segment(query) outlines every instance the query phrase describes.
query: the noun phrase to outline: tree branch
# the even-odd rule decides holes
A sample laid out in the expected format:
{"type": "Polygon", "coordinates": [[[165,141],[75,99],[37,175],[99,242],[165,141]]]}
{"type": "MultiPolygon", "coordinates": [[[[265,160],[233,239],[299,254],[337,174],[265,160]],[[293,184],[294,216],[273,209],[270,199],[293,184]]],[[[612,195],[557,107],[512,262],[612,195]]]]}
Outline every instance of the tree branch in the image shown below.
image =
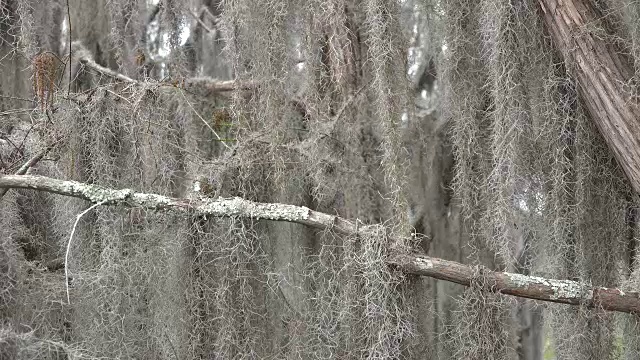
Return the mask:
{"type": "Polygon", "coordinates": [[[160,82],[156,84],[151,82],[146,82],[137,80],[98,64],[92,59],[88,57],[82,57],[78,61],[85,66],[93,70],[109,77],[123,82],[140,85],[144,84],[175,87],[173,86],[182,87],[186,89],[197,88],[213,93],[228,92],[236,90],[249,90],[257,86],[251,82],[245,82],[241,83],[234,80],[227,80],[221,81],[207,77],[203,77],[187,78],[182,81],[177,81],[174,83],[166,82],[160,82]]]}
{"type": "Polygon", "coordinates": [[[201,14],[205,11],[206,7],[207,6],[204,6],[200,9],[199,14],[192,10],[188,10],[187,12],[196,20],[199,25],[203,27],[206,31],[210,33],[214,33],[216,30],[211,28],[207,26],[201,18],[201,14]]]}
{"type": "MultiPolygon", "coordinates": [[[[84,199],[96,204],[113,205],[180,212],[218,217],[239,217],[291,222],[348,235],[365,234],[378,234],[382,232],[382,225],[364,225],[336,216],[315,211],[305,207],[273,203],[260,203],[238,198],[223,198],[179,199],[156,194],[137,193],[129,189],[118,190],[72,181],[66,181],[41,176],[21,175],[0,175],[0,188],[19,188],[43,191],[84,199]]],[[[595,287],[575,281],[550,279],[511,273],[482,270],[480,276],[491,285],[491,290],[498,293],[551,302],[592,307],[601,307],[606,310],[640,314],[640,295],[635,292],[625,292],[613,288],[595,287]]],[[[391,266],[396,266],[410,274],[431,277],[468,286],[479,277],[477,267],[422,255],[393,252],[385,261],[391,266]]]]}
{"type": "MultiPolygon", "coordinates": [[[[16,171],[15,175],[22,175],[26,174],[29,169],[34,166],[52,150],[61,139],[57,139],[57,140],[53,142],[48,145],[41,151],[32,157],[26,162],[16,171]]],[[[0,188],[0,200],[5,195],[9,188],[0,188]]]]}
{"type": "Polygon", "coordinates": [[[92,69],[109,77],[125,82],[130,83],[139,84],[140,82],[125,75],[98,64],[92,59],[87,57],[79,58],[80,63],[92,69]]]}
{"type": "MultiPolygon", "coordinates": [[[[575,281],[550,279],[540,277],[504,272],[496,272],[484,269],[480,276],[488,283],[492,285],[491,290],[498,293],[543,301],[575,305],[583,305],[591,308],[600,307],[607,310],[630,313],[640,314],[640,295],[636,292],[627,292],[614,288],[596,287],[575,281]]],[[[423,255],[409,254],[398,254],[391,256],[387,262],[399,267],[408,273],[417,275],[426,276],[459,284],[470,287],[471,282],[479,277],[477,268],[459,263],[423,255]]]]}

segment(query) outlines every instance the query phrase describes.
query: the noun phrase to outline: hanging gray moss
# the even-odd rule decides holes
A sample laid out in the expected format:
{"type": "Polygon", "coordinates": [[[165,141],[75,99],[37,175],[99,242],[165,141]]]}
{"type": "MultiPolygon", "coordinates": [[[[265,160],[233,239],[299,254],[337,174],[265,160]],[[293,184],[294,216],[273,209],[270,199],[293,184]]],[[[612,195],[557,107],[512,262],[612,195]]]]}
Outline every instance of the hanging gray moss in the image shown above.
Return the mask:
{"type": "MultiPolygon", "coordinates": [[[[473,5],[447,2],[445,23],[453,27],[446,38],[444,81],[448,81],[442,110],[454,120],[452,133],[457,159],[456,192],[469,217],[468,223],[473,233],[500,257],[496,265],[516,268],[554,278],[571,278],[595,284],[619,284],[629,275],[627,250],[635,247],[633,236],[634,218],[630,222],[629,211],[634,206],[630,187],[580,101],[571,73],[572,63],[561,64],[546,39],[539,23],[536,3],[528,1],[497,2],[485,1],[477,5],[481,15],[478,19],[471,10],[473,5]]],[[[597,310],[548,306],[547,319],[552,328],[550,335],[557,358],[617,358],[620,335],[615,328],[622,326],[610,314],[597,310]]],[[[634,41],[633,22],[625,15],[626,23],[619,28],[631,45],[634,41]]],[[[609,21],[614,21],[615,3],[600,4],[609,21]]],[[[477,296],[472,293],[464,296],[460,305],[463,310],[477,296]]],[[[469,328],[457,328],[457,336],[464,337],[469,328]]],[[[627,3],[632,12],[635,5],[627,3]]],[[[486,247],[475,245],[480,251],[486,247]]]]}
{"type": "MultiPolygon", "coordinates": [[[[406,76],[406,38],[401,25],[402,5],[393,0],[267,1],[222,1],[222,12],[209,2],[163,1],[160,9],[146,1],[70,1],[72,47],[64,21],[67,5],[57,1],[50,15],[35,1],[1,3],[0,32],[8,39],[0,45],[0,111],[23,108],[0,127],[16,141],[24,137],[27,151],[17,152],[6,142],[0,148],[3,161],[25,161],[53,139],[64,139],[33,172],[59,178],[176,197],[239,196],[256,201],[295,204],[380,226],[377,234],[345,237],[329,231],[319,232],[294,224],[232,218],[219,219],[118,208],[96,208],[79,220],[70,249],[70,305],[60,265],[77,215],[89,206],[85,201],[11,190],[0,202],[0,357],[153,358],[276,358],[373,359],[424,358],[418,344],[424,339],[460,359],[513,359],[523,352],[519,315],[525,305],[494,293],[479,269],[477,280],[450,305],[454,318],[436,319],[439,334],[418,333],[419,308],[438,309],[414,290],[417,280],[385,265],[391,250],[416,251],[407,220],[409,158],[403,136],[416,119],[406,76]],[[207,71],[222,59],[203,57],[202,42],[220,38],[233,80],[253,85],[223,95],[185,89],[181,84],[186,77],[221,77],[207,71]],[[58,54],[57,61],[70,62],[63,75],[55,70],[56,84],[43,90],[30,76],[43,79],[35,61],[47,50],[58,54]],[[79,64],[78,57],[88,54],[98,63],[145,83],[121,82],[79,64]]],[[[455,159],[454,202],[462,210],[468,243],[459,244],[467,262],[498,269],[638,291],[638,263],[635,251],[637,200],[581,103],[572,74],[573,63],[560,61],[545,36],[535,0],[426,1],[421,8],[429,10],[430,56],[439,56],[437,88],[441,97],[437,115],[451,139],[455,159]]],[[[615,316],[598,309],[550,305],[545,307],[546,337],[558,359],[632,357],[638,346],[635,316],[615,316]]],[[[620,47],[638,55],[638,4],[634,1],[598,1],[598,6],[617,33],[620,47]]]]}

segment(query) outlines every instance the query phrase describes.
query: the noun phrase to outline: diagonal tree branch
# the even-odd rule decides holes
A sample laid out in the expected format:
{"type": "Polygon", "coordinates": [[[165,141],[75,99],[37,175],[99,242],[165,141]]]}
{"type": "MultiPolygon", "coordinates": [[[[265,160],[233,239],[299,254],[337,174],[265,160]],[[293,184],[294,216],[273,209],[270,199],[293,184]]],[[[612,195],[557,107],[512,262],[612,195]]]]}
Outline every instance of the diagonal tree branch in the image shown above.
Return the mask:
{"type": "MultiPolygon", "coordinates": [[[[41,151],[32,157],[26,162],[16,171],[15,175],[22,175],[26,174],[29,169],[34,166],[52,150],[56,146],[60,139],[56,140],[48,145],[41,151]]],[[[5,195],[9,188],[0,188],[0,200],[5,195]]]]}
{"type": "Polygon", "coordinates": [[[89,68],[108,77],[127,83],[142,85],[146,84],[172,87],[175,86],[182,87],[186,89],[197,88],[213,93],[228,92],[236,90],[249,90],[257,86],[252,82],[240,82],[233,80],[218,80],[207,77],[201,77],[187,78],[181,81],[177,81],[174,83],[165,82],[155,83],[136,80],[113,70],[96,63],[92,58],[86,56],[79,59],[80,63],[89,68]]]}
{"type": "MultiPolygon", "coordinates": [[[[305,207],[274,203],[260,203],[238,198],[225,198],[179,199],[156,194],[137,193],[130,189],[117,190],[73,181],[66,181],[41,176],[21,175],[0,175],[0,188],[19,188],[43,191],[84,199],[96,204],[117,205],[157,210],[173,211],[218,217],[228,217],[232,216],[298,223],[320,229],[330,229],[339,233],[348,235],[381,233],[381,225],[364,225],[336,216],[315,211],[305,207]]],[[[391,266],[395,266],[410,274],[431,277],[468,286],[480,276],[491,285],[491,290],[498,293],[551,302],[592,307],[600,307],[606,310],[640,314],[640,295],[635,292],[626,292],[613,288],[596,287],[575,281],[550,279],[511,273],[480,270],[476,267],[423,255],[392,252],[385,261],[391,266]]]]}
{"type": "Polygon", "coordinates": [[[87,67],[92,69],[102,74],[107,76],[124,82],[137,84],[141,83],[139,81],[117,72],[111,69],[98,64],[92,59],[87,57],[83,57],[79,59],[79,62],[87,67]]]}

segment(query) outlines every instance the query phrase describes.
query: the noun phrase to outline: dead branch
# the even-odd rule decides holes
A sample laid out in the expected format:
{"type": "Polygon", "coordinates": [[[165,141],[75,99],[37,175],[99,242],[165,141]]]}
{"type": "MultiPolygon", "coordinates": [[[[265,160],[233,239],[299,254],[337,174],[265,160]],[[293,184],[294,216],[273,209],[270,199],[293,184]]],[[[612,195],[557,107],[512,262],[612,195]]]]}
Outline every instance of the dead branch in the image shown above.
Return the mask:
{"type": "MultiPolygon", "coordinates": [[[[117,190],[99,186],[72,181],[60,180],[41,176],[21,175],[0,175],[0,188],[17,188],[39,190],[84,199],[96,204],[117,205],[155,210],[175,211],[206,216],[223,217],[239,217],[291,222],[305,225],[324,230],[329,229],[347,235],[382,233],[382,225],[365,225],[333,215],[317,212],[305,207],[274,203],[260,203],[238,198],[221,198],[179,199],[156,194],[137,193],[130,189],[117,190]]],[[[480,273],[484,280],[490,282],[492,291],[504,294],[550,302],[591,307],[600,307],[606,310],[640,314],[640,295],[635,292],[626,292],[613,288],[596,287],[575,281],[549,279],[512,273],[484,270],[480,273]]],[[[390,266],[396,266],[410,274],[430,277],[469,286],[474,279],[478,279],[478,268],[473,266],[417,254],[396,253],[391,254],[386,260],[390,266]]]]}
{"type": "Polygon", "coordinates": [[[206,7],[204,5],[203,8],[198,12],[201,14],[197,14],[194,10],[188,10],[188,12],[198,23],[200,25],[208,32],[211,33],[215,33],[216,30],[214,29],[209,28],[203,21],[200,17],[206,7]]]}
{"type": "Polygon", "coordinates": [[[234,80],[226,80],[222,81],[218,80],[208,77],[195,77],[185,79],[183,86],[187,89],[192,88],[199,88],[213,93],[222,92],[228,92],[236,90],[249,90],[254,89],[257,85],[253,82],[241,82],[234,80]]]}
{"type": "Polygon", "coordinates": [[[121,81],[130,83],[139,84],[140,82],[125,75],[98,64],[92,59],[87,57],[79,58],[79,62],[88,67],[98,72],[107,76],[121,81]]]}
{"type": "MultiPolygon", "coordinates": [[[[26,174],[28,170],[34,166],[52,150],[56,146],[60,139],[58,139],[46,146],[43,150],[36,154],[32,157],[26,162],[16,171],[15,175],[22,175],[26,174]]],[[[5,195],[9,188],[0,188],[0,200],[5,195]]]]}
{"type": "Polygon", "coordinates": [[[187,78],[180,81],[166,82],[157,82],[159,83],[141,81],[134,79],[98,64],[92,59],[88,57],[82,57],[78,61],[85,66],[97,72],[109,77],[123,82],[140,85],[171,87],[180,87],[186,89],[201,89],[207,92],[212,93],[228,92],[236,90],[248,90],[253,89],[256,85],[252,82],[241,82],[234,80],[219,80],[207,77],[201,77],[187,78]]]}

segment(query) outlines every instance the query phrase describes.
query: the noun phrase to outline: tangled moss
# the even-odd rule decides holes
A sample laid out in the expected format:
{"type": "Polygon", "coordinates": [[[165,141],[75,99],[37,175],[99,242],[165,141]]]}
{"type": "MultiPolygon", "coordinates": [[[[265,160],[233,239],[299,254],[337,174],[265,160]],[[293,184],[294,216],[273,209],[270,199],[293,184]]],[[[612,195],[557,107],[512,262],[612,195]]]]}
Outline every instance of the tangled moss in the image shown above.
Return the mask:
{"type": "MultiPolygon", "coordinates": [[[[194,182],[211,184],[207,195],[298,205],[380,226],[380,232],[350,237],[262,219],[212,219],[182,214],[153,213],[135,209],[99,209],[80,220],[69,262],[72,306],[62,303],[64,285],[57,273],[42,275],[43,264],[60,259],[76,215],[86,208],[85,202],[13,191],[0,202],[0,285],[0,342],[20,358],[57,351],[69,357],[158,358],[412,358],[410,341],[433,334],[416,334],[417,299],[410,297],[414,280],[384,265],[389,249],[414,249],[410,238],[393,245],[388,240],[407,233],[407,152],[402,140],[405,125],[415,120],[405,74],[406,46],[400,24],[402,5],[394,0],[266,1],[224,1],[222,10],[202,1],[196,10],[179,1],[164,1],[162,7],[147,1],[70,1],[70,25],[59,1],[51,15],[35,2],[23,0],[0,4],[0,64],[11,70],[0,78],[0,111],[16,111],[0,130],[7,133],[0,150],[8,169],[37,152],[50,139],[65,139],[32,171],[58,178],[189,199],[194,182]],[[47,50],[58,54],[68,67],[54,84],[36,75],[37,94],[31,93],[31,82],[21,71],[47,50]],[[180,84],[188,77],[227,79],[231,73],[236,81],[256,85],[224,94],[160,86],[160,79],[180,84]],[[88,52],[98,63],[137,80],[126,85],[80,65],[76,58],[88,52]],[[224,71],[217,53],[204,49],[214,43],[223,48],[230,71],[224,71]],[[224,107],[224,125],[216,120],[224,107]]],[[[442,91],[438,112],[452,139],[455,156],[454,191],[466,217],[471,262],[514,272],[584,281],[593,285],[637,287],[638,268],[635,251],[636,200],[580,101],[570,62],[560,62],[544,35],[535,0],[427,1],[430,56],[441,53],[436,91],[442,91]]],[[[478,281],[458,299],[456,324],[441,331],[449,352],[458,357],[507,359],[522,350],[516,315],[525,307],[491,292],[479,273],[478,281]]],[[[619,320],[601,311],[548,306],[547,319],[558,358],[613,358],[617,350],[619,320]]],[[[638,1],[597,1],[618,46],[638,58],[638,1]]],[[[637,347],[637,325],[625,317],[624,351],[632,355],[637,347]]]]}

